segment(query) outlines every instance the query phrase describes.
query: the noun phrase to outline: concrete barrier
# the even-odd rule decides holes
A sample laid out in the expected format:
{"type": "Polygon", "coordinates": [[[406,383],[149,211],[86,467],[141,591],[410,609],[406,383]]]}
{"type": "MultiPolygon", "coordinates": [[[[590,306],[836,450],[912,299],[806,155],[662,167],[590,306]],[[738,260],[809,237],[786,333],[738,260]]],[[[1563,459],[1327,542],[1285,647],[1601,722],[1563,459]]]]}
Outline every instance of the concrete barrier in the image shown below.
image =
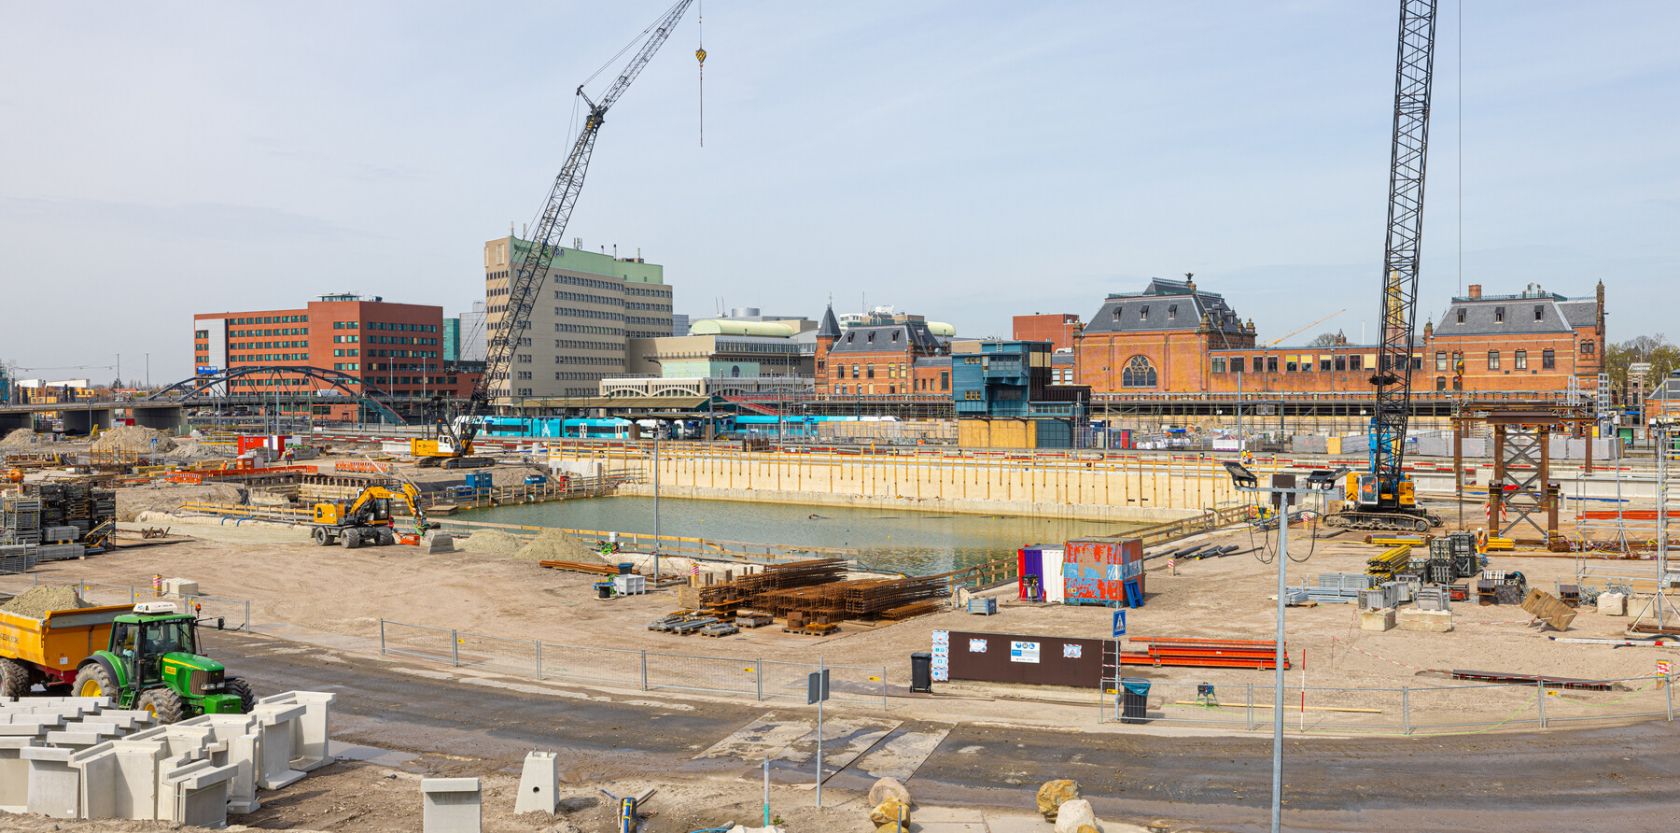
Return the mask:
{"type": "Polygon", "coordinates": [[[423,803],[423,833],[480,833],[482,820],[481,813],[482,796],[479,778],[431,778],[420,781],[423,803]]]}
{"type": "Polygon", "coordinates": [[[536,812],[553,815],[559,800],[559,777],[556,753],[534,751],[528,753],[524,763],[515,806],[515,813],[520,814],[536,812]]]}

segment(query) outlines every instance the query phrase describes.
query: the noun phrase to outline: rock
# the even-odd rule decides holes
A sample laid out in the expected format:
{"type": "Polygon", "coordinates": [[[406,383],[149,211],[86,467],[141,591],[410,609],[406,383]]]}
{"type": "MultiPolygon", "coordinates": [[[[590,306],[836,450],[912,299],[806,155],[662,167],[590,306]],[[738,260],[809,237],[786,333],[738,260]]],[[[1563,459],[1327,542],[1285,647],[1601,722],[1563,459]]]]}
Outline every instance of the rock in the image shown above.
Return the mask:
{"type": "Polygon", "coordinates": [[[890,795],[870,812],[870,822],[878,827],[891,826],[901,819],[907,826],[910,818],[910,805],[902,802],[890,795]]]}
{"type": "Polygon", "coordinates": [[[870,789],[868,793],[868,803],[872,806],[879,805],[889,797],[894,798],[906,805],[911,804],[911,797],[907,790],[899,780],[888,777],[882,777],[870,789]]]}
{"type": "Polygon", "coordinates": [[[1065,779],[1056,779],[1044,783],[1037,792],[1037,810],[1046,820],[1053,821],[1057,820],[1058,808],[1065,802],[1079,798],[1079,788],[1076,781],[1065,779]]]}
{"type": "Polygon", "coordinates": [[[1077,798],[1063,802],[1058,809],[1055,825],[1055,833],[1082,833],[1087,829],[1096,829],[1097,821],[1089,801],[1077,798]]]}

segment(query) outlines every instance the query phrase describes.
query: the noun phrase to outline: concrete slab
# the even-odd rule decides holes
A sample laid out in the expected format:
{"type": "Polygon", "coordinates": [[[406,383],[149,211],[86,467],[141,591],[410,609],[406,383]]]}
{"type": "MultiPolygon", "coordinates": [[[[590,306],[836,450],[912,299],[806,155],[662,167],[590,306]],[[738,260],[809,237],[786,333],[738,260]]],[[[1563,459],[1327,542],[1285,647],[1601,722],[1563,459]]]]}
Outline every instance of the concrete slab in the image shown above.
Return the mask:
{"type": "Polygon", "coordinates": [[[1398,626],[1402,630],[1445,633],[1453,630],[1452,612],[1448,611],[1411,610],[1400,610],[1397,615],[1398,626]]]}
{"type": "MultiPolygon", "coordinates": [[[[736,758],[746,763],[759,764],[768,756],[776,769],[799,768],[814,762],[816,749],[815,714],[808,718],[783,719],[775,713],[767,713],[695,756],[695,760],[709,758],[736,758]]],[[[899,721],[849,717],[827,717],[823,724],[824,769],[831,772],[846,768],[902,723],[899,721]]]]}
{"type": "Polygon", "coordinates": [[[1371,610],[1359,610],[1359,619],[1360,629],[1366,631],[1385,632],[1396,627],[1396,612],[1394,608],[1382,608],[1371,610]]]}
{"type": "Polygon", "coordinates": [[[874,778],[890,777],[906,783],[949,734],[949,727],[930,731],[895,731],[877,746],[862,756],[852,767],[874,778]]]}
{"type": "Polygon", "coordinates": [[[80,813],[80,772],[68,763],[75,750],[66,748],[44,747],[27,747],[19,751],[29,768],[27,809],[29,813],[63,819],[76,819],[80,813]]]}

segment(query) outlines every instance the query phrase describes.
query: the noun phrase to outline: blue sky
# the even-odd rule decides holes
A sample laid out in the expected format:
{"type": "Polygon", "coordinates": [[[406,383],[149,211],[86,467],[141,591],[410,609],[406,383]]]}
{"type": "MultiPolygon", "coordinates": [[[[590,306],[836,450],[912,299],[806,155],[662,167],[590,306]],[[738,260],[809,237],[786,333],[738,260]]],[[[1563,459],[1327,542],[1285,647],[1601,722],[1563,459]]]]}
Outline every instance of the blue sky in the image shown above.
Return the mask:
{"type": "MultiPolygon", "coordinates": [[[[1189,271],[1257,323],[1264,341],[1345,307],[1329,324],[1353,337],[1375,317],[1383,240],[1397,2],[892,2],[802,3],[706,2],[705,148],[698,147],[695,10],[607,120],[568,237],[665,264],[681,312],[706,314],[722,303],[815,315],[831,294],[842,311],[880,302],[955,323],[964,335],[1006,334],[1013,312],[1095,312],[1105,294],[1189,271]]],[[[481,243],[534,214],[568,149],[574,87],[663,9],[665,0],[606,3],[6,3],[0,35],[0,272],[7,290],[0,359],[35,368],[110,365],[119,350],[128,376],[150,351],[154,382],[187,375],[192,312],[296,305],[319,293],[350,290],[459,310],[482,295],[481,243]]],[[[1680,268],[1679,5],[1475,0],[1460,7],[1442,0],[1420,317],[1436,316],[1459,286],[1459,82],[1463,78],[1463,280],[1515,292],[1531,281],[1574,296],[1606,281],[1614,340],[1665,329],[1680,268]]]]}

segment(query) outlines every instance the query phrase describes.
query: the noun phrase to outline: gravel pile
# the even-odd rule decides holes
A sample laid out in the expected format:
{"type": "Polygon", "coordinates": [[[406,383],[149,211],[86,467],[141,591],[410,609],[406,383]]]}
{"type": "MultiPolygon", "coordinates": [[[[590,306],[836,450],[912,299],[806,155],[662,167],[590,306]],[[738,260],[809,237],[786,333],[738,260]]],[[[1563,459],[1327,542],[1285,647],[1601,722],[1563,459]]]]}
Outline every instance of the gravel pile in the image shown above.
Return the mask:
{"type": "Polygon", "coordinates": [[[507,533],[494,530],[477,530],[464,539],[456,539],[457,548],[468,553],[488,555],[499,555],[503,556],[515,554],[525,545],[525,540],[507,533]]]}
{"type": "Polygon", "coordinates": [[[173,451],[178,445],[168,434],[153,429],[136,426],[123,426],[102,432],[91,446],[92,450],[99,452],[162,453],[173,451]]]}
{"type": "Polygon", "coordinates": [[[6,612],[37,619],[43,618],[47,612],[89,607],[71,587],[36,586],[0,605],[0,609],[6,612]]]}

